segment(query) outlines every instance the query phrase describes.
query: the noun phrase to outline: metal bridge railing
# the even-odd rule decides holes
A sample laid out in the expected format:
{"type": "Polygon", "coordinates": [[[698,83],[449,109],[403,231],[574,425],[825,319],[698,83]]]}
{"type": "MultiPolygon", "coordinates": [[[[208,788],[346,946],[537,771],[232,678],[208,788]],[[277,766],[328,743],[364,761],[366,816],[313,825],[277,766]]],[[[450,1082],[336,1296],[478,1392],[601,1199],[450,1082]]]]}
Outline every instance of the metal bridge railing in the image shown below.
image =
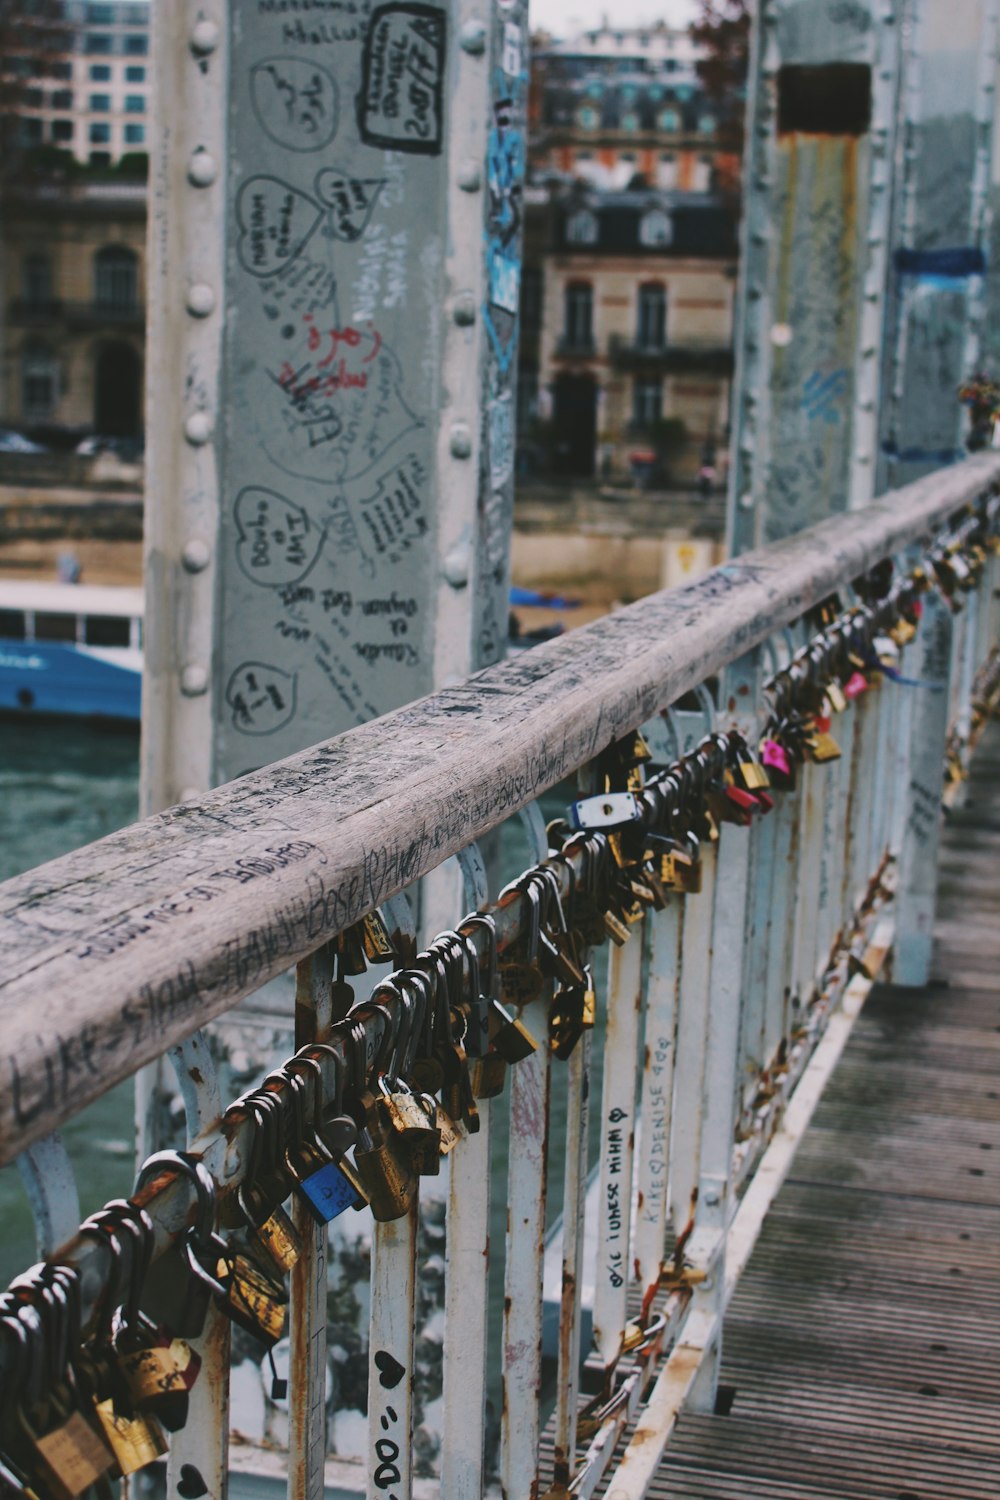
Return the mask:
{"type": "Polygon", "coordinates": [[[376,721],[2,885],[1,1160],[21,1156],[45,1258],[0,1300],[0,1442],[5,1480],[39,1495],[75,1495],[166,1457],[171,1494],[227,1493],[231,1328],[263,1355],[289,1327],[288,1452],[266,1456],[295,1496],[322,1494],[328,1465],[327,1316],[330,1220],[367,1198],[372,1207],[367,1454],[357,1488],[372,1496],[480,1497],[495,1478],[506,1496],[592,1494],[612,1470],[610,1495],[645,1493],[681,1405],[713,1403],[725,1304],[874,975],[890,954],[896,982],[922,984],[929,964],[938,821],[945,770],[957,781],[996,678],[995,528],[1000,460],[988,454],[726,566],[376,721]],[[82,1227],[55,1130],[89,1101],[168,1052],[186,1107],[188,1149],[151,1158],[132,1195],[82,1227]],[[226,1101],[200,1026],[297,964],[294,1050],[253,1092],[226,1101]],[[445,1205],[439,1477],[422,1492],[412,1434],[428,1403],[415,1384],[417,1306],[431,1268],[418,1258],[418,1233],[431,1202],[445,1205]],[[580,786],[566,818],[535,839],[537,862],[491,903],[475,841],[573,772],[580,786]],[[419,950],[406,887],[458,853],[473,915],[419,950]],[[491,1177],[507,1158],[502,1331],[488,1327],[491,1177]],[[556,1377],[549,1421],[543,1391],[546,1210],[561,1211],[555,1256],[556,1377]],[[486,1391],[491,1371],[503,1380],[499,1450],[487,1452],[486,1391]],[[370,998],[357,999],[370,965],[389,962],[370,998]]]}

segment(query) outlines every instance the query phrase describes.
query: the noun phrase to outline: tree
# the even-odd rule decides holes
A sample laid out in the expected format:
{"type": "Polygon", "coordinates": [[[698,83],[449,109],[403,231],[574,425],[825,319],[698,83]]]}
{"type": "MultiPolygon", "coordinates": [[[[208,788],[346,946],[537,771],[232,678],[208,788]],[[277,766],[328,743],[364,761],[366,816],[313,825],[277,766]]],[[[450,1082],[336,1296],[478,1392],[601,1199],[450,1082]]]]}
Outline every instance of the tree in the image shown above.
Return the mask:
{"type": "Polygon", "coordinates": [[[704,53],[695,65],[706,95],[716,107],[718,122],[717,140],[721,151],[729,155],[732,160],[731,172],[723,174],[722,187],[737,188],[743,149],[745,96],[748,67],[751,18],[748,0],[699,0],[699,19],[691,25],[691,36],[704,53]]]}

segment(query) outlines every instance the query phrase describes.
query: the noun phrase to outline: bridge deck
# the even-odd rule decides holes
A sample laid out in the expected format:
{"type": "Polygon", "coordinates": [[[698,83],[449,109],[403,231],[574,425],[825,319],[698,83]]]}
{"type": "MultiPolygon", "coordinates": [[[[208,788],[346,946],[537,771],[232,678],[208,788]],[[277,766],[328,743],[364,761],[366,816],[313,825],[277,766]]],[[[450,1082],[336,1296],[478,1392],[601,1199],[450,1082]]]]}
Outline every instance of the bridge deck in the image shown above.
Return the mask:
{"type": "Polygon", "coordinates": [[[733,1395],[729,1416],[683,1416],[651,1494],[683,1500],[995,1500],[1000,1494],[1000,792],[1000,725],[993,723],[979,746],[965,807],[951,815],[943,839],[934,980],[923,992],[880,986],[871,995],[760,1238],[727,1317],[722,1381],[733,1395]]]}

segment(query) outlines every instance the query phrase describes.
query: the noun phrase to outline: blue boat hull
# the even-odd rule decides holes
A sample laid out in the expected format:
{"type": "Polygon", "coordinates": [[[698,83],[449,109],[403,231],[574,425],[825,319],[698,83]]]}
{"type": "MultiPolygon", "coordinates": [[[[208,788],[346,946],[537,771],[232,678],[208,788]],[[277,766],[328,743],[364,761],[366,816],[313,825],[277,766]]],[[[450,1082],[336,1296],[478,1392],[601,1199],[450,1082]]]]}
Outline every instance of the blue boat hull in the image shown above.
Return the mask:
{"type": "Polygon", "coordinates": [[[0,639],[0,711],[27,714],[75,715],[133,721],[139,721],[141,706],[141,673],[94,656],[69,644],[0,639]]]}

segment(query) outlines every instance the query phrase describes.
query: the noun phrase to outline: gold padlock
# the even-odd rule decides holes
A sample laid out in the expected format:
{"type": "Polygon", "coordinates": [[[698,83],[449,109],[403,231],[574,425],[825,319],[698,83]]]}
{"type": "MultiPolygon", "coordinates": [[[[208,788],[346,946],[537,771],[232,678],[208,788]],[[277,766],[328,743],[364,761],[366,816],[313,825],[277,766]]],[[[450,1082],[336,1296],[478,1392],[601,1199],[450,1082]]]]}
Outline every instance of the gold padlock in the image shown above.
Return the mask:
{"type": "Polygon", "coordinates": [[[405,1216],[416,1199],[420,1177],[399,1138],[381,1130],[376,1122],[372,1121],[378,1134],[378,1139],[367,1124],[361,1129],[354,1162],[358,1177],[375,1219],[381,1222],[390,1222],[405,1216]]]}
{"type": "Polygon", "coordinates": [[[419,1175],[438,1175],[440,1171],[441,1149],[441,1133],[438,1122],[438,1108],[435,1100],[430,1095],[415,1095],[403,1079],[390,1082],[384,1075],[378,1080],[384,1101],[384,1110],[391,1127],[401,1138],[419,1175]]]}
{"type": "Polygon", "coordinates": [[[223,1309],[231,1320],[269,1346],[279,1341],[284,1332],[287,1312],[287,1297],[283,1287],[259,1269],[246,1257],[238,1254],[219,1255],[215,1268],[216,1276],[224,1291],[223,1309]]]}
{"type": "Polygon", "coordinates": [[[117,1466],[123,1476],[137,1472],[166,1454],[167,1444],[161,1428],[154,1418],[138,1413],[128,1418],[116,1410],[113,1399],[109,1397],[102,1401],[95,1401],[95,1409],[105,1439],[114,1454],[117,1466]]]}
{"type": "Polygon", "coordinates": [[[56,1426],[41,1434],[34,1433],[22,1414],[22,1425],[33,1445],[38,1462],[39,1474],[48,1490],[59,1500],[74,1500],[92,1485],[97,1483],[115,1467],[115,1457],[111,1450],[79,1410],[73,1411],[56,1426]]]}

